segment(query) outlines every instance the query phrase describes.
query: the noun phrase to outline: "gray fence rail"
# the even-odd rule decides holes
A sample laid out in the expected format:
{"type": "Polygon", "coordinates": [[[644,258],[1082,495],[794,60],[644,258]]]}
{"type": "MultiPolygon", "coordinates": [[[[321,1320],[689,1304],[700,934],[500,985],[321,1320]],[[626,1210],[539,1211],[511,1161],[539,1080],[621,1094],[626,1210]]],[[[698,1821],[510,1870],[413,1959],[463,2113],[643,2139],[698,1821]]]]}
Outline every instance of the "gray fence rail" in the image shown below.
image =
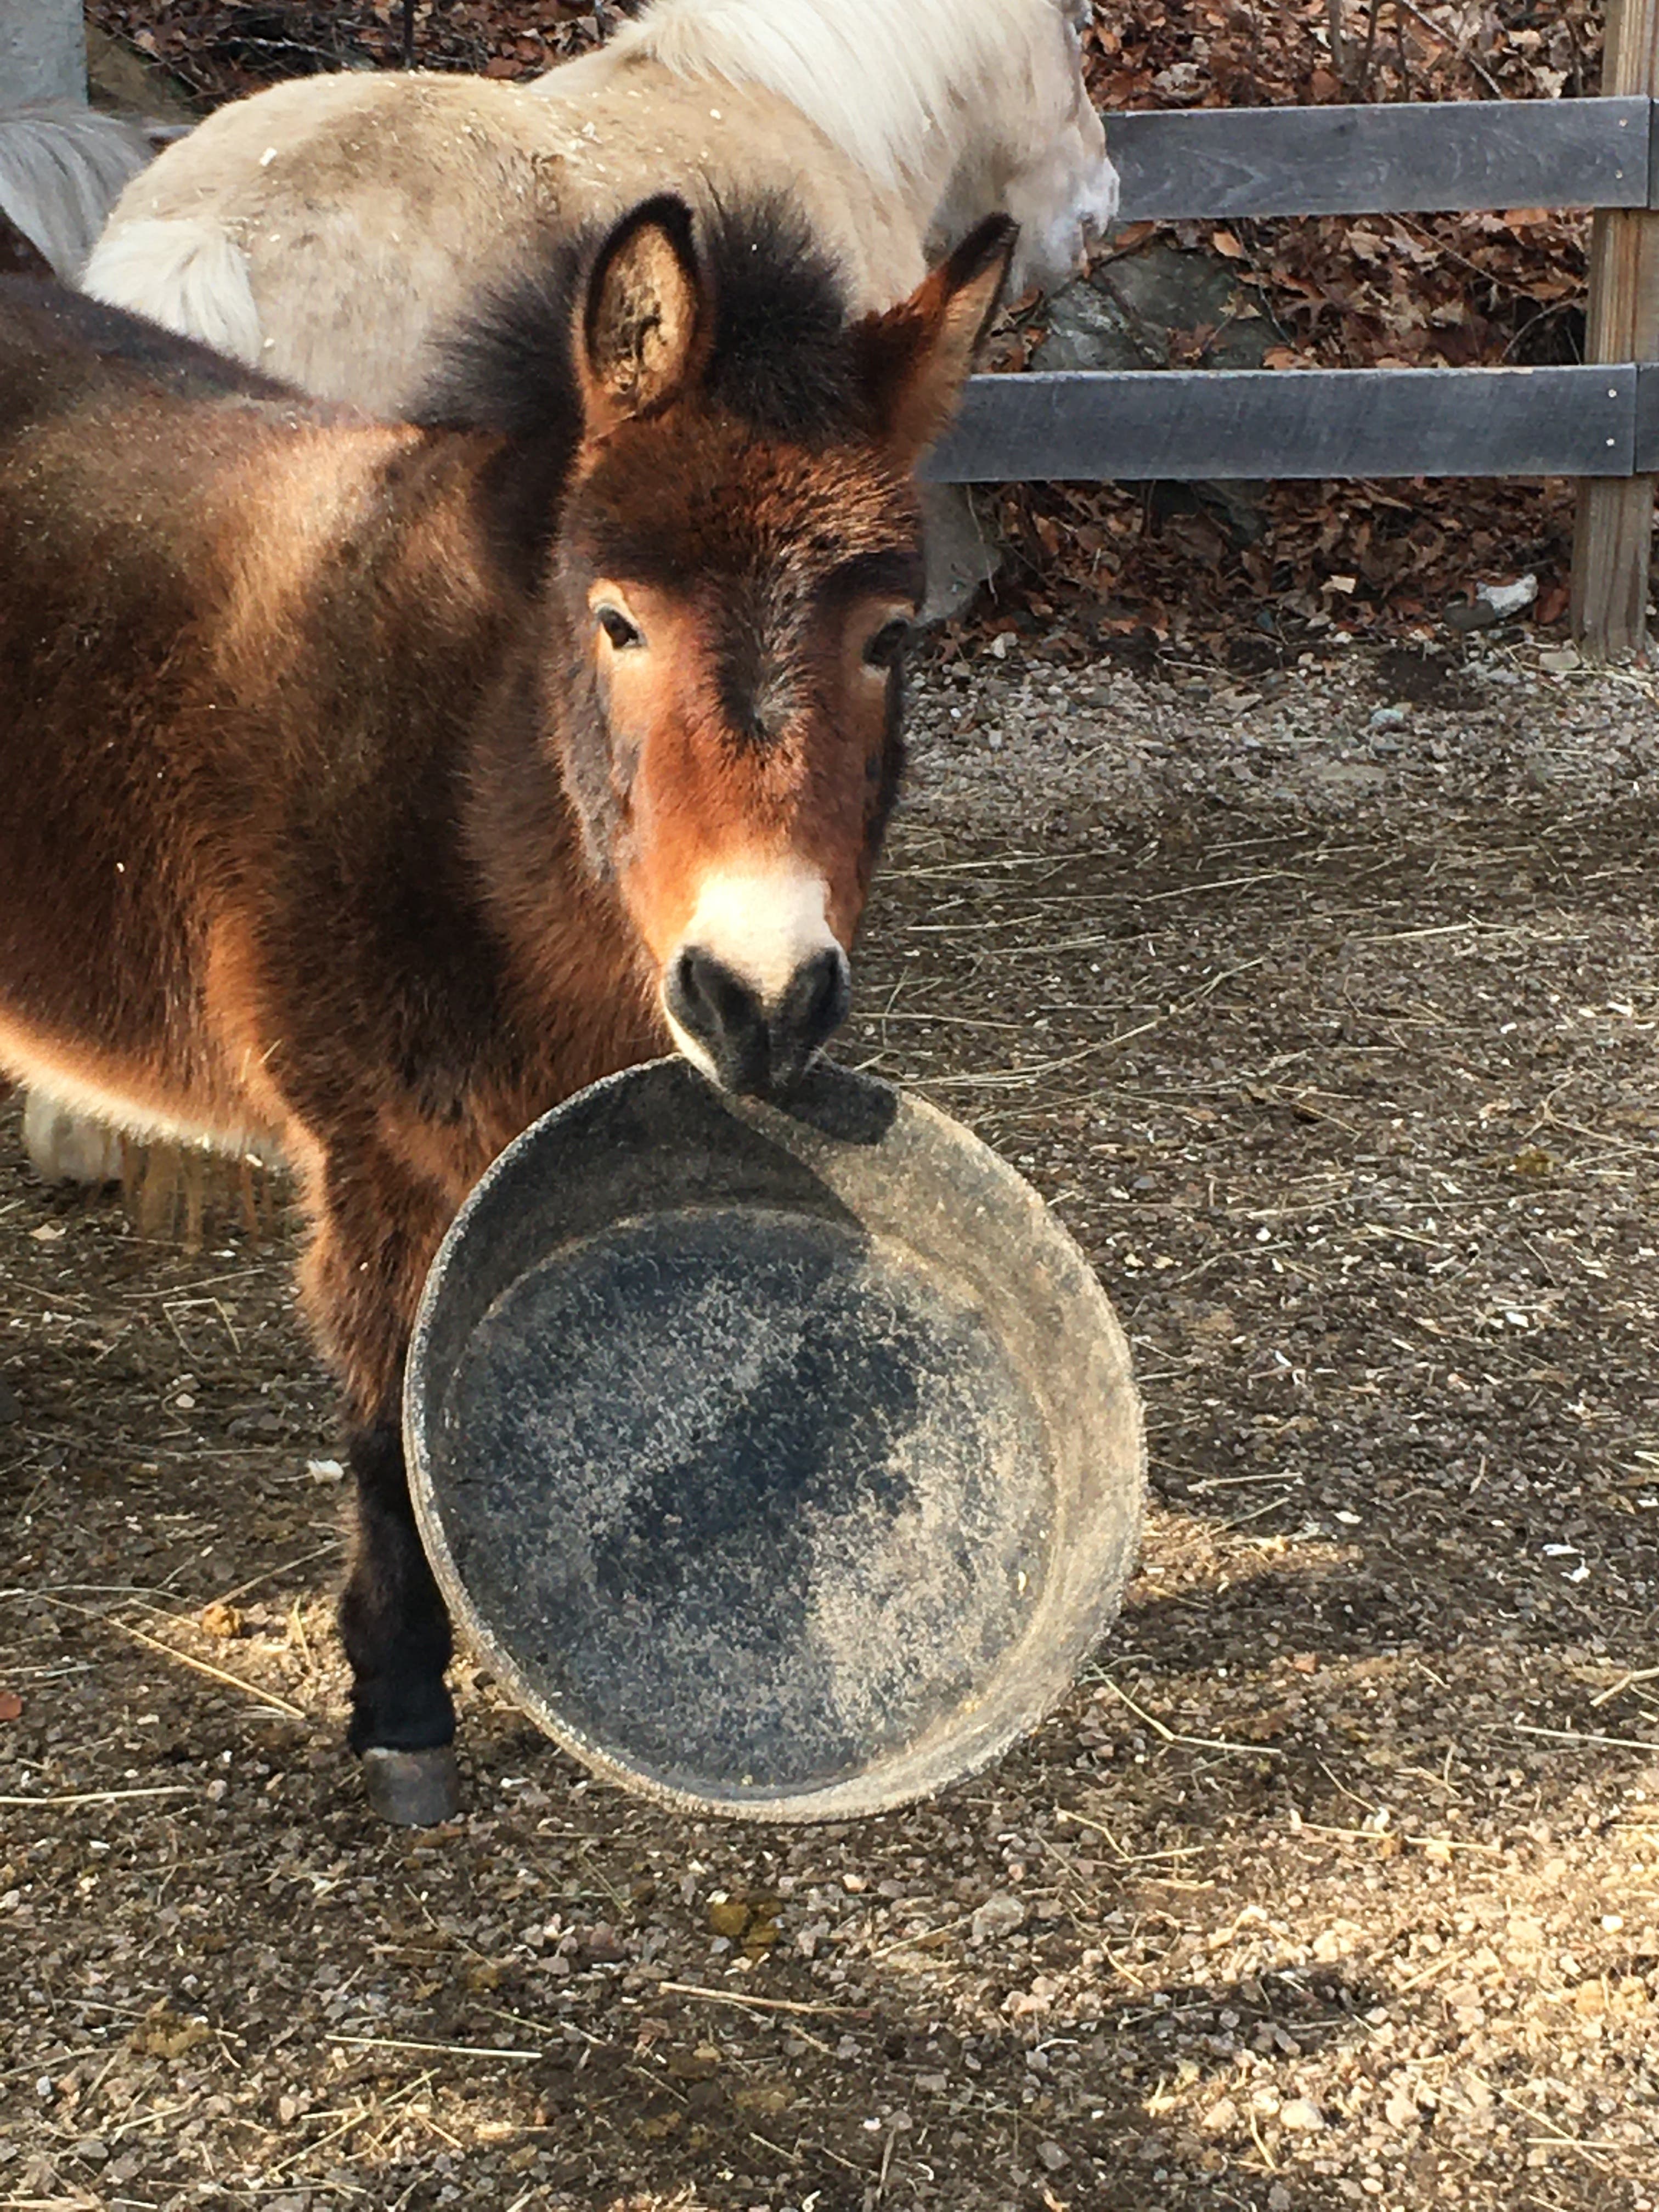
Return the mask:
{"type": "Polygon", "coordinates": [[[1534,368],[1040,373],[974,379],[957,424],[929,458],[925,472],[938,482],[1201,480],[1418,477],[1623,477],[1659,471],[1659,363],[1534,368]]]}
{"type": "MultiPolygon", "coordinates": [[[[1659,369],[1625,362],[1591,368],[1234,372],[1206,370],[1035,374],[973,379],[957,425],[931,458],[927,472],[939,481],[1202,479],[1425,476],[1625,477],[1658,471],[1659,369]]],[[[1636,96],[1559,102],[1484,102],[1113,113],[1106,117],[1110,147],[1122,173],[1124,221],[1570,205],[1643,210],[1659,204],[1659,125],[1654,100],[1636,96]]]]}
{"type": "Polygon", "coordinates": [[[1105,118],[1112,155],[1122,173],[1121,221],[1520,208],[1647,208],[1655,206],[1654,169],[1659,143],[1651,100],[1625,96],[1559,101],[1506,101],[1109,113],[1105,118]]]}

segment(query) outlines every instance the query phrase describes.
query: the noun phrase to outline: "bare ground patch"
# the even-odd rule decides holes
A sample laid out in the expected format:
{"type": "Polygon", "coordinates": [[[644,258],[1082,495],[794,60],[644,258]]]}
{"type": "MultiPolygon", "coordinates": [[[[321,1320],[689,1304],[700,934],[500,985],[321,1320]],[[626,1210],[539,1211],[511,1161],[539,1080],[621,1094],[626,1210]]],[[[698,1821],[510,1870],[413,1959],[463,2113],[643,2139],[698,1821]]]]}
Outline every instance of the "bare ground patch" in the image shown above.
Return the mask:
{"type": "Polygon", "coordinates": [[[290,1320],[286,1249],[222,1224],[193,1257],[138,1239],[118,1209],[42,1193],[0,1126],[0,2203],[70,2207],[597,2207],[1123,2212],[1143,2207],[1639,2209],[1659,2195],[1659,1462],[1653,702],[1647,683],[1462,671],[1448,703],[1416,703],[1370,661],[1260,696],[992,664],[933,674],[921,702],[915,800],[877,905],[847,1057],[926,1089],[1024,1167],[1085,1243],[1133,1336],[1152,1431],[1155,1511],[1129,1606],[1066,1706],[1017,1755],[935,1805],[860,1826],[793,1832],[675,1820],[582,1778],[470,1671],[462,1682],[471,1810],[452,1831],[415,1838],[375,1828],[338,1745],[342,1682],[329,1619],[343,1522],[323,1383],[290,1320]]]}

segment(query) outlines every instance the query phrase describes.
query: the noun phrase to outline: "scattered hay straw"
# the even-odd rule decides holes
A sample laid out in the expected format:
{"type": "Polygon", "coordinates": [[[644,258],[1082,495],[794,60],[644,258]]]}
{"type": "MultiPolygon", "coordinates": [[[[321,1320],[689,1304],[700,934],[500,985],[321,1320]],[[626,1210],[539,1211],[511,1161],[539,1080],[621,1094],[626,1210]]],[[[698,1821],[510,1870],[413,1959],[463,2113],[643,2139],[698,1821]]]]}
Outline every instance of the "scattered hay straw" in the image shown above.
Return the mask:
{"type": "Polygon", "coordinates": [[[352,2035],[330,2031],[325,2038],[331,2043],[355,2047],[404,2050],[477,2058],[531,2062],[546,2057],[546,2050],[529,2051],[489,2046],[477,2046],[429,2040],[352,2035]]]}
{"type": "Polygon", "coordinates": [[[1187,1735],[1172,1730],[1141,1707],[1109,1676],[1103,1677],[1105,1683],[1131,1711],[1166,1742],[1186,1747],[1206,1749],[1248,1756],[1284,1757],[1285,1753],[1269,1744],[1247,1744],[1224,1740],[1187,1735]]]}
{"type": "Polygon", "coordinates": [[[695,1997],[707,2001],[752,2009],[802,2015],[867,2017],[869,2008],[820,2002],[805,2002],[711,1989],[704,1986],[664,1980],[656,1985],[659,1993],[695,1997]]]}
{"type": "Polygon", "coordinates": [[[197,1658],[112,1615],[105,1617],[106,1625],[118,1630],[148,1647],[207,1677],[239,1690],[264,1706],[273,1708],[296,1720],[308,1722],[312,1717],[291,1701],[240,1676],[197,1658]]]}
{"type": "Polygon", "coordinates": [[[188,1785],[160,1786],[43,1796],[0,1796],[0,1805],[16,1808],[38,1807],[74,1807],[133,1799],[170,1797],[198,1794],[188,1785]]]}

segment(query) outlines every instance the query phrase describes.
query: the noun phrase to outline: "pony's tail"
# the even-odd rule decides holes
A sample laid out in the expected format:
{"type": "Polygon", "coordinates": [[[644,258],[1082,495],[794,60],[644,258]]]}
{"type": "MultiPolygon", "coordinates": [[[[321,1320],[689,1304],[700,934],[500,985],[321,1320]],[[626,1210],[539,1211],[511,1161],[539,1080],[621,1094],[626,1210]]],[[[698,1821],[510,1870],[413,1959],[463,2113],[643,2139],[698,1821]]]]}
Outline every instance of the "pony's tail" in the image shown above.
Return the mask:
{"type": "Polygon", "coordinates": [[[129,222],[99,240],[82,279],[81,289],[102,302],[138,313],[179,335],[191,337],[252,368],[261,366],[263,336],[244,253],[216,222],[198,217],[129,222]]]}
{"type": "Polygon", "coordinates": [[[49,263],[60,281],[73,283],[121,190],[151,159],[149,147],[141,130],[118,118],[76,108],[44,105],[0,112],[0,210],[49,263]]]}

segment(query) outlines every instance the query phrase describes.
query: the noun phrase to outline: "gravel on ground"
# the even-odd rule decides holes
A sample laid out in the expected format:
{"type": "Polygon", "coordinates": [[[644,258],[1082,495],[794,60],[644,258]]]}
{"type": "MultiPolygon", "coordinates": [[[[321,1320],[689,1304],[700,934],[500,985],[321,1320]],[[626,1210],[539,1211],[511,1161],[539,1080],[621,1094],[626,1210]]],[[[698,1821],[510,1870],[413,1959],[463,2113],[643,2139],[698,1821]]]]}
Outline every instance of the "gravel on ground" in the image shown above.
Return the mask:
{"type": "Polygon", "coordinates": [[[917,687],[913,782],[872,914],[844,1057],[927,1092],[1017,1162],[1084,1243],[1133,1336],[1151,1429],[1153,1510],[1128,1604],[1061,1710],[997,1768],[930,1804],[861,1824],[797,1831],[676,1818],[587,1778],[520,1718],[475,1663],[460,1668],[469,1809],[432,1834],[376,1827],[339,1742],[343,1680],[331,1620],[345,1517],[326,1388],[292,1316],[289,1241],[220,1204],[201,1251],[142,1237],[119,1204],[42,1189],[0,1126],[0,2204],[23,2208],[563,2208],[640,2212],[1655,2212],[1659,2179],[1659,1366],[1654,679],[1487,636],[1456,650],[1354,647],[1246,681],[1175,665],[1065,670],[1017,641],[938,643],[917,687]]]}

